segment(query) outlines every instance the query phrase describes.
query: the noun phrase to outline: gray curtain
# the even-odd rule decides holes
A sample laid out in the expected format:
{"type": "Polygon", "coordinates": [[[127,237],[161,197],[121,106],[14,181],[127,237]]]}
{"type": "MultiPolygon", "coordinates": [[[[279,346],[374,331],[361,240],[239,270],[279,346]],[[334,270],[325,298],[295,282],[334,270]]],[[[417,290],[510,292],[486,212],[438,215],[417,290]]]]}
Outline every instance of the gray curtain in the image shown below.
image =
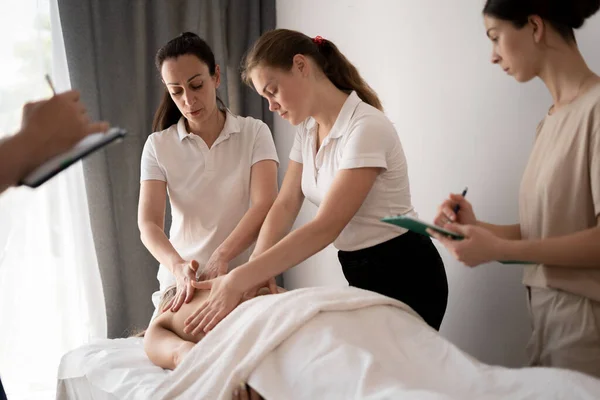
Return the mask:
{"type": "Polygon", "coordinates": [[[141,152],[146,139],[151,132],[151,122],[163,90],[153,61],[157,50],[170,39],[185,31],[196,32],[210,44],[224,73],[220,96],[234,113],[260,118],[272,126],[272,116],[263,100],[240,82],[239,67],[244,52],[263,32],[275,28],[275,0],[154,0],[150,1],[134,0],[58,0],[59,10],[72,86],[81,91],[82,98],[92,117],[108,121],[130,131],[125,141],[89,157],[84,161],[84,172],[94,240],[105,294],[108,322],[108,334],[111,338],[125,336],[133,330],[145,327],[152,313],[151,295],[158,287],[156,276],[158,264],[141,243],[137,226],[137,205],[139,193],[139,167],[141,152]]]}

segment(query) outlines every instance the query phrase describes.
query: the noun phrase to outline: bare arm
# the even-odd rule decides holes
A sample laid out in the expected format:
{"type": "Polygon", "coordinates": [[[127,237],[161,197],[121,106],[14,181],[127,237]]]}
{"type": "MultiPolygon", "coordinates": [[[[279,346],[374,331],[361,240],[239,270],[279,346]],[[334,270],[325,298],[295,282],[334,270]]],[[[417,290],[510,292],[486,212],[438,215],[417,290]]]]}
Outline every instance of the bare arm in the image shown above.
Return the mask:
{"type": "Polygon", "coordinates": [[[521,232],[519,224],[505,225],[499,225],[493,224],[477,221],[476,225],[488,230],[498,237],[509,240],[521,240],[521,232]]]}
{"type": "Polygon", "coordinates": [[[530,240],[525,239],[513,240],[500,238],[487,229],[472,225],[451,224],[447,228],[464,235],[466,239],[458,241],[449,239],[435,232],[429,232],[447,248],[456,259],[469,266],[476,266],[493,260],[504,261],[510,261],[514,260],[569,268],[600,268],[600,225],[600,218],[598,218],[596,227],[560,237],[530,240]]]}
{"type": "Polygon", "coordinates": [[[584,268],[600,268],[600,216],[598,218],[596,227],[561,237],[557,237],[534,240],[511,240],[502,242],[501,251],[501,260],[517,260],[557,266],[584,268]]]}
{"type": "Polygon", "coordinates": [[[314,220],[291,233],[267,251],[240,267],[231,272],[235,277],[236,281],[243,285],[242,290],[247,290],[283,272],[315,254],[333,242],[356,213],[367,196],[380,172],[380,168],[358,168],[339,171],[336,176],[328,193],[320,207],[314,220]]]}
{"type": "Polygon", "coordinates": [[[20,179],[26,175],[42,162],[42,158],[40,154],[36,154],[35,145],[28,144],[24,134],[20,132],[12,136],[0,141],[0,158],[1,162],[0,169],[0,194],[9,187],[17,184],[20,179]]]}
{"type": "Polygon", "coordinates": [[[264,160],[253,164],[251,172],[250,194],[251,200],[251,206],[235,228],[228,237],[218,248],[215,252],[217,256],[227,262],[232,260],[245,250],[256,240],[264,220],[277,196],[277,163],[272,160],[264,160]]]}
{"type": "Polygon", "coordinates": [[[150,360],[156,365],[165,369],[173,370],[178,366],[188,352],[192,349],[195,344],[181,338],[169,328],[173,313],[163,313],[152,322],[146,332],[144,338],[144,349],[150,360]]]}
{"type": "Polygon", "coordinates": [[[168,267],[175,275],[174,266],[185,262],[175,249],[167,237],[164,231],[164,224],[166,204],[166,182],[157,180],[141,181],[140,195],[138,207],[138,225],[143,243],[153,256],[163,265],[168,267]]]}
{"type": "Polygon", "coordinates": [[[184,302],[187,303],[192,300],[195,288],[190,283],[196,279],[196,272],[199,266],[196,260],[184,260],[175,249],[164,232],[164,223],[166,203],[166,182],[158,180],[149,180],[141,183],[138,211],[138,225],[141,235],[142,242],[154,257],[171,271],[177,280],[177,292],[174,299],[168,306],[174,312],[178,310],[184,302]]]}
{"type": "Polygon", "coordinates": [[[261,254],[273,246],[290,231],[303,203],[304,197],[301,187],[302,165],[303,164],[290,160],[286,174],[283,181],[281,190],[269,212],[260,231],[254,251],[251,259],[261,254]]]}

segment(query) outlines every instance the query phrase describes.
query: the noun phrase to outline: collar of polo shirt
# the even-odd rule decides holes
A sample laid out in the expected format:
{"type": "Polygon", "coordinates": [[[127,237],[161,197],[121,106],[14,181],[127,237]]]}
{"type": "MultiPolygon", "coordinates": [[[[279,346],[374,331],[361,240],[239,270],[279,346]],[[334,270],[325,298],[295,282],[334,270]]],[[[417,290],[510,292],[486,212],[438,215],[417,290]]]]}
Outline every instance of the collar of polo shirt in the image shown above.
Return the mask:
{"type": "MultiPolygon", "coordinates": [[[[347,130],[353,115],[357,107],[362,101],[358,96],[355,91],[352,91],[344,103],[336,120],[328,136],[329,140],[336,139],[342,136],[347,130]]],[[[311,117],[306,124],[306,129],[312,133],[316,133],[317,122],[311,117]]],[[[309,136],[314,139],[314,135],[309,136]]]]}
{"type": "MultiPolygon", "coordinates": [[[[226,109],[225,111],[226,115],[225,123],[223,129],[220,134],[219,137],[223,136],[223,140],[227,139],[231,134],[236,133],[240,133],[240,126],[237,120],[230,110],[226,109]]],[[[179,139],[182,141],[186,138],[189,138],[192,134],[187,131],[185,123],[185,117],[182,116],[177,124],[177,130],[179,139]]]]}

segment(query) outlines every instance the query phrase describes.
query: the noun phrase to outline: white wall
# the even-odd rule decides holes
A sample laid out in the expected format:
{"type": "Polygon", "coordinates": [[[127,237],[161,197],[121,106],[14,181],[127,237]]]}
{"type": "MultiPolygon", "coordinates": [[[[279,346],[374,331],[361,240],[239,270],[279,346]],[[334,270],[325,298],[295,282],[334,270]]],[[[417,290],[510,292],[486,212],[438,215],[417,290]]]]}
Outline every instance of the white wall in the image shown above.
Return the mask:
{"type": "MultiPolygon", "coordinates": [[[[469,185],[469,197],[480,219],[502,224],[517,223],[517,198],[519,183],[532,143],[536,126],[552,101],[540,80],[520,85],[490,63],[491,46],[485,35],[481,11],[484,1],[462,0],[447,1],[435,0],[406,1],[388,0],[277,0],[278,27],[299,30],[311,36],[320,35],[335,42],[381,97],[387,114],[397,129],[408,159],[413,201],[421,217],[431,220],[438,205],[450,191],[458,192],[469,185]]],[[[449,304],[441,332],[444,336],[482,361],[510,366],[520,366],[526,362],[524,351],[529,332],[524,289],[520,283],[522,268],[494,263],[474,269],[466,268],[449,257],[445,250],[441,250],[446,266],[450,288],[449,304]]],[[[286,273],[285,286],[292,288],[316,285],[346,285],[335,250],[329,248],[286,273]]],[[[600,16],[595,16],[578,34],[579,44],[591,67],[600,73],[600,52],[593,39],[600,37],[600,16]]],[[[293,129],[278,117],[275,122],[275,138],[281,161],[281,177],[285,170],[290,147],[293,141],[293,129]]],[[[305,204],[297,225],[305,223],[314,215],[315,207],[305,204]]]]}

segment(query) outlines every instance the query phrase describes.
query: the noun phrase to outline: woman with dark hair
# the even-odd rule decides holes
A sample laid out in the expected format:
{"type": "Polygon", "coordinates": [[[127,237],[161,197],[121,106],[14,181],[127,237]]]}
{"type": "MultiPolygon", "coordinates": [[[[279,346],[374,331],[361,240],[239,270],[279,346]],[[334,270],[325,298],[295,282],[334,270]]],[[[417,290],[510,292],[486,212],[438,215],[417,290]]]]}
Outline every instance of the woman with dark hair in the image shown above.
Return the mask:
{"type": "Polygon", "coordinates": [[[259,120],[234,115],[222,105],[217,96],[217,89],[220,83],[220,69],[208,44],[194,33],[185,33],[168,42],[156,55],[156,65],[165,86],[163,98],[155,116],[152,133],[147,139],[141,159],[141,184],[138,215],[138,223],[143,243],[160,263],[158,275],[161,290],[153,296],[154,305],[158,305],[160,293],[172,284],[177,284],[176,295],[168,306],[175,312],[185,302],[192,301],[194,289],[191,284],[199,275],[209,278],[227,273],[229,269],[241,265],[249,259],[247,250],[256,239],[260,228],[277,194],[277,154],[269,127],[259,120]],[[169,238],[164,231],[164,223],[167,192],[170,200],[172,222],[169,238]]]}
{"type": "Polygon", "coordinates": [[[535,143],[522,179],[519,197],[519,224],[501,226],[485,223],[477,219],[470,203],[460,195],[452,194],[440,207],[435,223],[463,234],[466,240],[452,241],[436,235],[455,257],[466,265],[474,266],[493,260],[519,260],[533,265],[526,267],[523,281],[526,286],[533,331],[528,347],[531,364],[568,368],[600,377],[600,78],[588,67],[577,46],[574,31],[600,9],[600,0],[488,0],[483,11],[488,36],[493,44],[492,61],[520,83],[538,77],[543,81],[553,97],[553,104],[537,128],[535,143]],[[458,214],[453,211],[455,206],[459,207],[458,214]]]}
{"type": "Polygon", "coordinates": [[[362,78],[356,69],[331,41],[318,36],[313,38],[296,31],[280,29],[263,34],[246,57],[243,76],[269,102],[271,110],[298,127],[287,171],[279,194],[261,229],[252,260],[223,277],[213,281],[193,283],[198,288],[212,288],[211,296],[188,321],[188,330],[196,332],[210,329],[236,307],[246,290],[298,264],[332,243],[339,251],[338,256],[344,275],[351,286],[372,291],[400,300],[412,308],[433,328],[439,329],[445,312],[448,294],[447,278],[442,260],[430,238],[380,221],[388,215],[415,215],[411,199],[407,163],[397,132],[384,113],[377,95],[362,78]],[[298,214],[305,197],[319,207],[316,217],[310,222],[288,234],[298,214]]]}

